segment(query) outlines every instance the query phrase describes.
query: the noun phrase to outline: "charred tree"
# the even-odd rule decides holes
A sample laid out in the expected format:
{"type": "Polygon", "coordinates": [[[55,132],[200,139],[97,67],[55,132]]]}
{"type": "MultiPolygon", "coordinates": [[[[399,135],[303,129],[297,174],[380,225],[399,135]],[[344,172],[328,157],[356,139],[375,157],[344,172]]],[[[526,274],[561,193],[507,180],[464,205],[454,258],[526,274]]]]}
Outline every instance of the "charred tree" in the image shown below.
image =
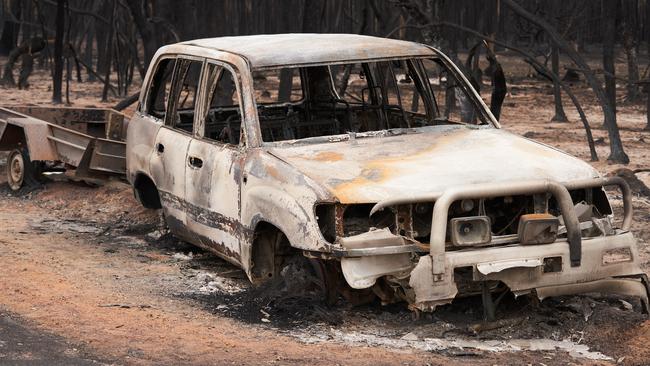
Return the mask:
{"type": "Polygon", "coordinates": [[[564,92],[567,94],[575,106],[585,130],[587,140],[590,151],[592,161],[598,161],[598,157],[590,126],[585,113],[575,95],[567,85],[561,81],[558,75],[549,70],[531,54],[517,47],[515,47],[501,41],[493,39],[474,30],[464,26],[444,21],[438,25],[445,26],[471,34],[484,40],[515,52],[522,56],[525,62],[529,63],[538,72],[543,76],[559,84],[564,92]]]}
{"type": "Polygon", "coordinates": [[[65,14],[66,0],[57,0],[56,25],[56,30],[54,50],[54,61],[53,84],[53,92],[52,99],[53,103],[58,104],[62,102],[62,93],[63,61],[64,24],[65,26],[65,14]]]}
{"type": "Polygon", "coordinates": [[[115,105],[112,108],[118,111],[121,111],[127,108],[134,103],[137,102],[140,95],[140,90],[137,91],[137,92],[133,94],[122,100],[115,105]]]}
{"type": "MultiPolygon", "coordinates": [[[[595,75],[585,60],[548,22],[526,10],[513,0],[502,0],[512,11],[528,21],[542,28],[558,48],[565,54],[570,57],[575,64],[579,67],[596,96],[603,111],[605,122],[610,142],[610,153],[608,160],[614,162],[626,164],[629,163],[629,158],[625,152],[620,136],[619,128],[616,123],[616,112],[609,99],[595,75]]],[[[605,0],[602,2],[608,6],[618,1],[612,1],[605,0]]],[[[615,29],[611,31],[613,37],[615,29]]]]}
{"type": "Polygon", "coordinates": [[[314,33],[320,31],[324,13],[325,7],[325,1],[321,0],[305,0],[303,19],[303,23],[302,28],[304,33],[314,33]]]}
{"type": "Polygon", "coordinates": [[[22,64],[21,68],[26,71],[21,71],[21,78],[25,83],[29,74],[26,72],[29,67],[30,60],[25,60],[25,56],[28,55],[31,57],[42,50],[46,45],[44,40],[38,36],[29,40],[22,42],[20,46],[13,49],[10,53],[7,61],[4,66],[2,79],[0,83],[10,86],[14,86],[15,82],[13,76],[13,69],[16,63],[20,59],[28,64],[22,64]]]}
{"type": "Polygon", "coordinates": [[[641,32],[639,10],[639,0],[622,0],[620,6],[620,10],[617,16],[620,20],[620,25],[618,28],[621,43],[626,56],[627,70],[627,90],[626,101],[633,102],[638,100],[640,96],[640,90],[638,82],[640,78],[638,62],[638,52],[639,40],[641,37],[641,32]]]}
{"type": "Polygon", "coordinates": [[[622,30],[621,35],[623,48],[626,56],[627,69],[628,73],[627,80],[627,93],[626,100],[629,102],[635,102],[639,97],[639,84],[638,86],[639,77],[638,56],[637,51],[638,43],[636,37],[636,33],[629,23],[626,22],[621,26],[622,30]]]}
{"type": "MultiPolygon", "coordinates": [[[[6,17],[0,29],[0,55],[8,56],[17,45],[20,28],[20,24],[14,20],[6,17]]],[[[8,11],[17,18],[15,19],[20,21],[21,13],[20,1],[16,0],[5,0],[4,6],[6,7],[6,11],[8,11]]]]}
{"type": "MultiPolygon", "coordinates": [[[[112,60],[114,41],[113,41],[115,30],[115,15],[117,4],[117,0],[113,0],[113,8],[110,19],[110,30],[109,30],[107,46],[108,51],[108,61],[106,73],[104,82],[104,86],[102,94],[102,101],[105,102],[107,101],[108,94],[110,83],[110,76],[112,60]]],[[[119,85],[118,87],[118,94],[119,92],[119,85]]]]}
{"type": "MultiPolygon", "coordinates": [[[[607,16],[603,18],[603,65],[605,84],[605,89],[606,101],[612,111],[608,119],[606,114],[605,125],[616,125],[616,96],[615,55],[616,27],[616,16],[607,16]]],[[[618,10],[618,0],[602,0],[603,14],[616,14],[618,10]]]]}
{"type": "Polygon", "coordinates": [[[149,18],[145,9],[147,0],[126,0],[126,3],[129,9],[134,22],[142,40],[144,51],[144,68],[146,69],[148,66],[159,45],[157,40],[158,38],[155,28],[155,24],[149,18]]]}
{"type": "MultiPolygon", "coordinates": [[[[553,84],[554,98],[555,110],[555,114],[551,121],[558,122],[568,122],[568,118],[567,118],[563,107],[561,93],[561,87],[559,83],[554,81],[553,84]]],[[[552,70],[554,74],[559,75],[559,52],[556,46],[552,46],[551,53],[551,58],[552,70]]]]}

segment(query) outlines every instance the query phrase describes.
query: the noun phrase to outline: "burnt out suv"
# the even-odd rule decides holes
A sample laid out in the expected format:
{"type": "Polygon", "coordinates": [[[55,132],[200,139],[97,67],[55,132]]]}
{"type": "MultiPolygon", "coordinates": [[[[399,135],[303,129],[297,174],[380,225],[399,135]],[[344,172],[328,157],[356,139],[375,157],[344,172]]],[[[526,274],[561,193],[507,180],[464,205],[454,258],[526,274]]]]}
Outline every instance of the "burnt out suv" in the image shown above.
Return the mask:
{"type": "Polygon", "coordinates": [[[602,292],[638,296],[647,308],[646,278],[639,266],[635,239],[629,230],[632,217],[630,189],[620,178],[603,178],[588,164],[555,149],[502,130],[478,94],[455,65],[439,50],[417,43],[355,35],[293,34],[200,39],[162,47],[153,59],[143,85],[138,108],[127,130],[127,176],[143,206],[162,210],[172,234],[210,251],[243,268],[254,284],[281,276],[285,267],[297,258],[309,258],[324,288],[336,287],[337,275],[353,289],[370,289],[386,303],[405,299],[412,309],[430,311],[460,295],[484,294],[484,300],[496,292],[511,291],[516,295],[533,294],[540,298],[568,294],[602,292]],[[614,220],[605,186],[619,187],[624,207],[621,218],[614,220]]]}

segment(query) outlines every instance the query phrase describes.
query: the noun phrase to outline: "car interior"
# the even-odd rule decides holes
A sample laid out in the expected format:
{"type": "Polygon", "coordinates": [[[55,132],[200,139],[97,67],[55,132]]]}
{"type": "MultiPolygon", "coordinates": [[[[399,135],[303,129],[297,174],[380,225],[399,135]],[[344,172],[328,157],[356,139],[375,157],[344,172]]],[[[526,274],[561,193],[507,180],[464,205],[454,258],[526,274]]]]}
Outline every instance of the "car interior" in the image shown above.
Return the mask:
{"type": "MultiPolygon", "coordinates": [[[[459,123],[486,123],[460,83],[440,60],[420,60],[416,59],[313,66],[294,68],[280,68],[253,72],[255,98],[263,142],[272,142],[403,128],[414,128],[438,124],[459,123]]],[[[192,133],[196,99],[203,63],[199,61],[180,59],[175,64],[161,65],[160,80],[154,80],[155,96],[151,108],[155,117],[162,118],[170,95],[175,106],[172,124],[176,129],[192,133]],[[171,68],[174,72],[177,81],[170,92],[171,68]]],[[[232,72],[227,68],[208,62],[206,83],[210,104],[206,113],[204,138],[238,146],[241,133],[241,114],[239,98],[232,72]]]]}

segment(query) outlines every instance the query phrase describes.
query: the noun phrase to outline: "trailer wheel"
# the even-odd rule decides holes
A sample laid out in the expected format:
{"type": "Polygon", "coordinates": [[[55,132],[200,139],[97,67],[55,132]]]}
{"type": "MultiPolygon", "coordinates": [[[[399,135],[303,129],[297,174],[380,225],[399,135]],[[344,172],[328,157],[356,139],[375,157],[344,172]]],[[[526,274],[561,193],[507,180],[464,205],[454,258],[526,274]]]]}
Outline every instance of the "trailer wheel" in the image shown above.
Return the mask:
{"type": "Polygon", "coordinates": [[[7,163],[6,167],[7,171],[7,180],[10,187],[13,191],[18,191],[24,186],[34,186],[38,184],[38,178],[39,172],[36,165],[31,162],[27,148],[17,149],[11,151],[7,159],[7,163]]]}

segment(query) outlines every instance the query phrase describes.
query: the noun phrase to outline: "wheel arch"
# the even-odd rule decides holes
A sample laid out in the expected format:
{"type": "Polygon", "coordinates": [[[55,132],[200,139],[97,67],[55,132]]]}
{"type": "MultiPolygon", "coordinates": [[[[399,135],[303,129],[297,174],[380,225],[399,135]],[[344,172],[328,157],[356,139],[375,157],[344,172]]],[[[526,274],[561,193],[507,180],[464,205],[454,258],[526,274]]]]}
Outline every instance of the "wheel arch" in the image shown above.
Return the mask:
{"type": "Polygon", "coordinates": [[[298,251],[299,250],[292,247],[286,235],[277,225],[265,220],[259,220],[253,230],[249,256],[249,261],[246,266],[248,275],[252,283],[257,284],[271,279],[278,276],[282,262],[282,257],[298,251]]]}
{"type": "Polygon", "coordinates": [[[135,176],[133,183],[134,197],[140,202],[143,207],[150,209],[161,209],[162,206],[158,189],[152,179],[146,174],[142,172],[138,172],[135,176]]]}
{"type": "Polygon", "coordinates": [[[10,151],[16,149],[20,149],[27,146],[27,142],[24,129],[23,127],[12,124],[5,124],[4,129],[0,129],[0,148],[5,151],[10,151]]]}
{"type": "Polygon", "coordinates": [[[249,228],[255,229],[259,222],[267,222],[280,229],[287,237],[292,247],[307,250],[323,250],[324,246],[320,239],[319,229],[314,217],[314,213],[307,210],[304,205],[285,192],[273,187],[263,186],[258,186],[248,190],[242,200],[241,222],[247,223],[249,228]]]}
{"type": "Polygon", "coordinates": [[[26,118],[8,118],[4,123],[4,129],[1,129],[0,146],[4,149],[13,150],[13,149],[26,147],[28,149],[31,161],[55,161],[59,159],[55,146],[51,143],[50,138],[52,133],[48,122],[28,117],[26,118]]]}

